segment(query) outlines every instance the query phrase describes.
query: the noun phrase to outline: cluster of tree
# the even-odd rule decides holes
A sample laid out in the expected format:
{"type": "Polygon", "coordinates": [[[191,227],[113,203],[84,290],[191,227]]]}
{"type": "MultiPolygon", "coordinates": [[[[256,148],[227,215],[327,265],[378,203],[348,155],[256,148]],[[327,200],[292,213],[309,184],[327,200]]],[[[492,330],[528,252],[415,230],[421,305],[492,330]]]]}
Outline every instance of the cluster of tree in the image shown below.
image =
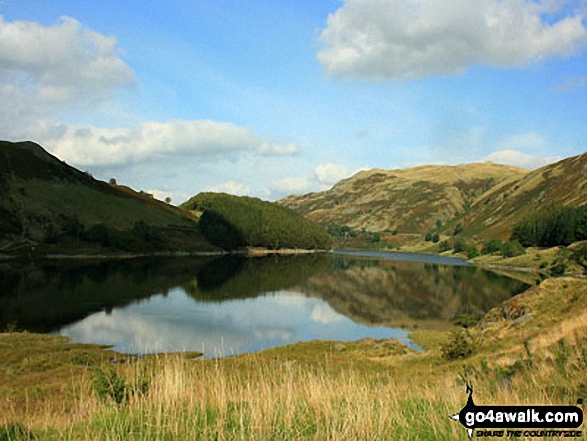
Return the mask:
{"type": "Polygon", "coordinates": [[[262,247],[272,249],[288,248],[311,249],[331,249],[331,239],[328,233],[321,227],[305,218],[292,210],[277,204],[250,197],[241,197],[220,193],[201,193],[183,204],[183,208],[202,212],[200,219],[200,230],[211,243],[227,250],[235,249],[243,247],[262,247]]]}
{"type": "Polygon", "coordinates": [[[510,239],[515,239],[525,246],[535,246],[546,247],[562,245],[566,246],[576,241],[587,240],[587,205],[576,208],[567,207],[563,208],[552,207],[545,210],[535,212],[515,225],[510,239]]]}
{"type": "Polygon", "coordinates": [[[87,242],[114,249],[129,251],[134,250],[138,250],[147,248],[158,249],[161,244],[161,239],[156,230],[143,221],[136,221],[131,229],[121,230],[110,227],[103,223],[98,223],[86,229],[82,223],[76,218],[66,218],[58,225],[51,223],[47,225],[44,238],[44,242],[50,244],[60,243],[67,239],[87,242]]]}
{"type": "MultiPolygon", "coordinates": [[[[379,233],[369,231],[364,228],[358,231],[346,225],[332,224],[327,225],[327,233],[336,241],[341,239],[347,242],[347,239],[352,239],[353,244],[362,244],[359,246],[366,247],[379,246],[382,242],[381,234],[379,233]]],[[[393,230],[392,234],[397,234],[397,230],[393,230]]]]}
{"type": "Polygon", "coordinates": [[[439,246],[440,252],[448,251],[452,249],[454,253],[465,253],[469,259],[479,256],[480,253],[483,255],[487,254],[491,254],[499,252],[503,257],[514,257],[520,255],[525,254],[526,250],[517,240],[512,240],[504,243],[498,239],[493,239],[483,245],[480,252],[478,248],[476,245],[468,243],[463,239],[456,239],[451,243],[448,241],[443,241],[439,246]]]}

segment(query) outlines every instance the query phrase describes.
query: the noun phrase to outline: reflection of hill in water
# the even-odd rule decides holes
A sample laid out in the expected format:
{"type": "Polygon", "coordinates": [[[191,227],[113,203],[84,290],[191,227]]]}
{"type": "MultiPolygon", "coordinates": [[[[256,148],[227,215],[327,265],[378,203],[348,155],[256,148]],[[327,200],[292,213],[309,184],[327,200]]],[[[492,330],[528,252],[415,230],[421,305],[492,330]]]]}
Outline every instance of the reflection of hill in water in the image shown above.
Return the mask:
{"type": "Polygon", "coordinates": [[[479,269],[473,266],[446,266],[427,263],[390,261],[368,258],[316,255],[274,256],[258,258],[247,258],[227,257],[215,260],[202,267],[195,280],[183,287],[189,295],[199,301],[221,302],[225,300],[249,298],[280,290],[293,289],[324,300],[335,310],[357,322],[368,324],[395,324],[407,320],[432,320],[447,321],[459,313],[482,314],[506,299],[525,290],[529,286],[522,282],[479,269]]]}
{"type": "Polygon", "coordinates": [[[248,258],[229,256],[214,260],[203,266],[197,274],[197,281],[193,280],[183,287],[191,297],[199,301],[221,302],[225,300],[251,298],[268,293],[292,288],[303,283],[318,272],[323,273],[327,271],[329,260],[322,254],[303,254],[301,255],[287,255],[283,256],[275,255],[248,258]]]}
{"type": "Polygon", "coordinates": [[[484,313],[506,299],[525,290],[529,287],[522,282],[479,269],[473,266],[440,266],[435,264],[398,262],[357,258],[340,258],[331,262],[331,271],[310,279],[306,287],[306,294],[324,299],[338,312],[358,322],[369,324],[396,324],[403,320],[449,320],[459,313],[479,314],[484,313]]]}
{"type": "Polygon", "coordinates": [[[47,332],[84,318],[92,313],[124,306],[141,299],[145,299],[157,293],[165,293],[170,289],[184,284],[192,278],[205,261],[201,259],[189,259],[152,258],[115,261],[55,261],[10,263],[0,265],[0,330],[15,326],[16,328],[39,332],[47,332]]]}
{"type": "Polygon", "coordinates": [[[10,326],[40,332],[48,332],[82,319],[95,312],[121,307],[179,287],[195,300],[211,302],[250,298],[282,290],[292,290],[325,300],[332,308],[355,321],[370,324],[398,325],[408,320],[448,320],[458,312],[482,313],[509,297],[524,290],[528,285],[472,267],[456,267],[410,262],[393,262],[384,260],[311,254],[290,256],[242,257],[229,256],[213,259],[183,258],[157,258],[116,261],[49,261],[33,263],[0,263],[0,331],[10,326]]]}

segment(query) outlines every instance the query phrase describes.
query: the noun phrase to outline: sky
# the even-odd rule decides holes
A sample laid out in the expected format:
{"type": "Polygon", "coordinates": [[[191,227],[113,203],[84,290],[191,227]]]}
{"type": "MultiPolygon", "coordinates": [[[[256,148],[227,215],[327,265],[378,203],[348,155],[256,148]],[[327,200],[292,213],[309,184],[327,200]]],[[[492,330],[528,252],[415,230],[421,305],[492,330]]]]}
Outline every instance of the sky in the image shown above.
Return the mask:
{"type": "Polygon", "coordinates": [[[587,0],[246,0],[141,0],[85,2],[74,0],[0,0],[0,139],[37,142],[60,159],[105,181],[115,177],[117,182],[179,204],[201,191],[219,191],[274,200],[290,195],[324,190],[358,171],[371,168],[394,169],[426,164],[454,164],[489,161],[532,169],[587,151],[587,0]]]}

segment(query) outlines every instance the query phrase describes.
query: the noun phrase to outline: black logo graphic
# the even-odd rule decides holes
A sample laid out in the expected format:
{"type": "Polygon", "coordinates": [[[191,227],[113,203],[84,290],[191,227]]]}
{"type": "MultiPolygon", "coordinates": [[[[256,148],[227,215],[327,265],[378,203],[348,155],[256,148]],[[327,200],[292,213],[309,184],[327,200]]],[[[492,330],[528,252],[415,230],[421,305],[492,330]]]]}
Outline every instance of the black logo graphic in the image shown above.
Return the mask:
{"type": "MultiPolygon", "coordinates": [[[[476,429],[510,428],[523,429],[529,429],[546,428],[550,429],[565,428],[578,428],[583,422],[583,413],[580,407],[573,406],[477,406],[473,400],[473,388],[467,384],[468,401],[459,413],[450,416],[452,420],[459,421],[467,430],[470,439],[476,429]]],[[[539,436],[547,436],[541,431],[539,436]]],[[[528,436],[536,436],[533,432],[528,436]]]]}

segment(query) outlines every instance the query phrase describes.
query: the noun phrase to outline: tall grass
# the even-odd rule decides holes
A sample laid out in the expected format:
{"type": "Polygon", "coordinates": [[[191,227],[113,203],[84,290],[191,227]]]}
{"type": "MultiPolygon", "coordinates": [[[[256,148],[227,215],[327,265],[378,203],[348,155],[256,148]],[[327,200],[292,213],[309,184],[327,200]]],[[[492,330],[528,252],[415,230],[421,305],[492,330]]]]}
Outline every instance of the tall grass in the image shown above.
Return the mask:
{"type": "MultiPolygon", "coordinates": [[[[106,440],[133,439],[271,440],[276,439],[310,439],[329,440],[352,439],[453,439],[460,434],[460,428],[448,419],[449,414],[459,410],[464,401],[455,388],[451,396],[437,394],[425,388],[414,394],[409,385],[395,382],[391,373],[387,377],[368,378],[351,370],[341,372],[334,377],[327,371],[328,365],[314,370],[293,362],[271,364],[251,356],[248,365],[234,364],[229,360],[211,362],[191,361],[178,357],[154,368],[151,387],[145,396],[131,396],[127,402],[118,404],[113,400],[94,404],[96,411],[87,421],[73,425],[70,430],[58,434],[57,438],[102,439],[106,440]]],[[[81,397],[80,402],[97,400],[91,396],[81,397]]]]}

